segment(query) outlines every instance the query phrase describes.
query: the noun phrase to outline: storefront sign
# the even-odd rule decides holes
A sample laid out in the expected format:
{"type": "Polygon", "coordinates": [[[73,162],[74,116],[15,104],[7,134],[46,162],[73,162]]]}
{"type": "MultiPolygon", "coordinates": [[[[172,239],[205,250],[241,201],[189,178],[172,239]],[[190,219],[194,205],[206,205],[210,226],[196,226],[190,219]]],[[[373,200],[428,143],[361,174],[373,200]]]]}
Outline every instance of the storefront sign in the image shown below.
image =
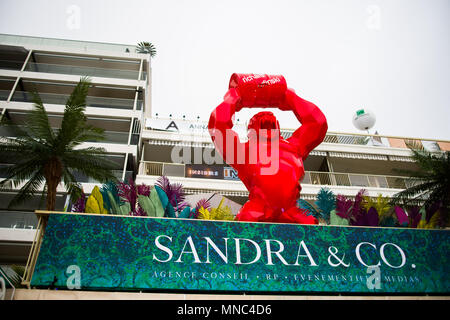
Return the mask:
{"type": "Polygon", "coordinates": [[[448,230],[432,230],[397,228],[340,227],[285,224],[252,223],[154,218],[146,218],[75,214],[51,214],[49,219],[31,283],[31,287],[97,290],[159,290],[163,289],[228,291],[241,292],[304,292],[372,293],[448,293],[450,289],[450,234],[448,230]]]}
{"type": "MultiPolygon", "coordinates": [[[[146,129],[156,130],[163,131],[175,132],[183,134],[188,134],[209,135],[208,128],[208,123],[201,121],[182,120],[176,119],[174,120],[170,119],[166,119],[146,118],[146,129]]],[[[234,124],[233,130],[238,134],[241,139],[246,139],[247,133],[247,127],[243,124],[234,124]]]]}
{"type": "Polygon", "coordinates": [[[223,179],[224,178],[223,171],[223,167],[219,166],[209,165],[196,165],[186,164],[185,167],[185,171],[186,177],[197,178],[219,179],[223,179]]]}
{"type": "Polygon", "coordinates": [[[238,181],[241,179],[239,179],[237,171],[232,167],[224,167],[223,170],[223,178],[227,180],[234,180],[238,181]]]}

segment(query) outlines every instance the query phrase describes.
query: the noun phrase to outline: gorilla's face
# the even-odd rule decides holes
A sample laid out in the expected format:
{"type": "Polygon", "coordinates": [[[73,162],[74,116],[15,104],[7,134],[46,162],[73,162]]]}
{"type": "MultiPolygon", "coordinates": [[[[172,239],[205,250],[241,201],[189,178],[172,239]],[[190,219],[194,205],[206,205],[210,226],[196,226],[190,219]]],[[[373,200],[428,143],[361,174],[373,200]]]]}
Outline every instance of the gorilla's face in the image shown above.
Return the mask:
{"type": "Polygon", "coordinates": [[[248,131],[255,130],[258,136],[263,132],[270,137],[274,138],[276,136],[279,136],[279,131],[280,129],[278,121],[272,112],[265,111],[267,112],[260,112],[253,116],[250,120],[248,126],[248,131]],[[261,132],[261,129],[265,129],[263,130],[261,132]],[[274,137],[274,132],[276,133],[274,137]]]}

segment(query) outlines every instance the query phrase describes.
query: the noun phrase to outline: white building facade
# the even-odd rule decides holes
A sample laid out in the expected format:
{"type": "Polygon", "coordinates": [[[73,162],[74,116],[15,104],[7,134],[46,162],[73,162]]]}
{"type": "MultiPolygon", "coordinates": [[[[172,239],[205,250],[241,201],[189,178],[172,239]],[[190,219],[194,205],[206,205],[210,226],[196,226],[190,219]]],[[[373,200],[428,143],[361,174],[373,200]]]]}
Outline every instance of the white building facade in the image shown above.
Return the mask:
{"type": "MultiPolygon", "coordinates": [[[[105,141],[85,143],[79,147],[102,147],[106,149],[109,159],[117,163],[114,172],[118,179],[127,179],[134,176],[137,169],[140,152],[142,124],[147,114],[151,114],[151,59],[149,54],[137,53],[135,45],[112,44],[0,34],[0,114],[15,123],[22,124],[33,105],[30,92],[36,90],[42,99],[52,126],[58,127],[62,119],[66,100],[81,77],[88,76],[92,84],[87,97],[86,113],[88,124],[105,129],[105,141]]],[[[36,197],[20,206],[10,209],[6,208],[17,190],[9,190],[0,193],[0,263],[21,263],[27,256],[37,222],[33,212],[40,204],[40,197],[36,197]]],[[[74,173],[88,195],[98,183],[80,174],[74,173]]],[[[66,203],[66,191],[61,183],[58,189],[56,210],[63,211],[66,203]]],[[[0,136],[11,136],[10,132],[4,128],[0,128],[0,136]]],[[[10,162],[0,164],[5,167],[15,162],[12,158],[10,162]]]]}

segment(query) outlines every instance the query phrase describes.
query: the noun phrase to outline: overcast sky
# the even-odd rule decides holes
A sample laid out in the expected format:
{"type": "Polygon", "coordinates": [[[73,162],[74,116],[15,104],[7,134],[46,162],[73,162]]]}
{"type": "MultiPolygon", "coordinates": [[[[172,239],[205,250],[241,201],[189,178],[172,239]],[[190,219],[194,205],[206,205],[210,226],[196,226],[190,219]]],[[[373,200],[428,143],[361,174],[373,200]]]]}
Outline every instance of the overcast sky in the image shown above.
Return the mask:
{"type": "MultiPolygon", "coordinates": [[[[368,108],[374,111],[377,121],[371,132],[377,130],[380,134],[450,140],[449,122],[450,118],[450,0],[351,0],[269,1],[221,0],[156,1],[68,0],[0,0],[0,33],[131,44],[143,41],[153,42],[157,49],[157,56],[152,60],[153,77],[153,114],[158,113],[160,117],[172,116],[207,120],[211,111],[220,103],[228,87],[228,82],[232,72],[282,74],[297,94],[319,106],[327,117],[330,131],[359,132],[352,124],[352,115],[357,109],[368,108]]],[[[282,127],[293,128],[299,125],[291,112],[276,112],[282,127]]],[[[237,116],[241,122],[249,119],[254,110],[242,110],[237,116]]]]}

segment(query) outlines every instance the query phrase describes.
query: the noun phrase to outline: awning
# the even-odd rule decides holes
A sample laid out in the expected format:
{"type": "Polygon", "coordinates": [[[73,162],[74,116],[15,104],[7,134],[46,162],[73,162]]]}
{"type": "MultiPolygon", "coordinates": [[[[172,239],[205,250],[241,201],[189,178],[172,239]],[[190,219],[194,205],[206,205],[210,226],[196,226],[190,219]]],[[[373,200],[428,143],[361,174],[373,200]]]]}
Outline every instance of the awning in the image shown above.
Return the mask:
{"type": "Polygon", "coordinates": [[[357,153],[339,152],[331,152],[331,151],[327,154],[331,157],[349,158],[356,159],[378,160],[383,160],[387,161],[388,157],[384,155],[368,154],[357,153]]]}
{"type": "Polygon", "coordinates": [[[414,161],[411,157],[399,156],[389,156],[389,160],[394,161],[410,162],[414,162],[414,161]]]}

